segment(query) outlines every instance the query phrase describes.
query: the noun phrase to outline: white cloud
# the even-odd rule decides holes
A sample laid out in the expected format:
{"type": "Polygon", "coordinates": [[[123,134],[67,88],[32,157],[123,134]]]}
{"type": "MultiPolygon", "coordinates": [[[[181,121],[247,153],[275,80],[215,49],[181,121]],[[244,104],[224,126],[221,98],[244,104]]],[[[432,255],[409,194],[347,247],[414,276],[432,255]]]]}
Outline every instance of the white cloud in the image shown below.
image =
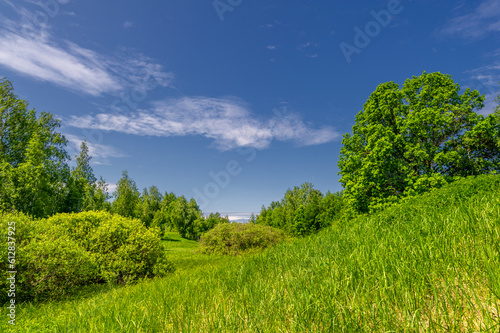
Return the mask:
{"type": "Polygon", "coordinates": [[[496,0],[483,0],[476,9],[471,12],[464,15],[459,15],[449,20],[445,27],[440,32],[444,35],[449,36],[447,35],[457,36],[468,39],[479,39],[491,33],[496,33],[500,32],[500,1],[496,0]]]}
{"type": "Polygon", "coordinates": [[[41,81],[50,82],[68,89],[95,96],[106,94],[114,95],[121,91],[142,85],[148,79],[152,77],[162,86],[169,86],[173,79],[173,74],[164,71],[162,67],[143,55],[131,54],[126,50],[120,55],[107,56],[80,46],[70,41],[58,40],[50,33],[50,27],[46,24],[34,25],[31,18],[33,14],[23,7],[16,7],[9,3],[19,17],[19,21],[15,21],[0,14],[0,65],[17,72],[41,81]]]}
{"type": "Polygon", "coordinates": [[[133,27],[134,23],[133,25],[133,22],[129,21],[125,21],[127,22],[124,22],[123,26],[124,28],[128,28],[133,27]]]}
{"type": "Polygon", "coordinates": [[[214,140],[217,147],[222,150],[227,150],[239,147],[252,147],[260,149],[267,148],[273,140],[294,142],[300,145],[314,145],[326,143],[337,139],[340,135],[330,127],[325,127],[317,129],[305,124],[298,115],[290,113],[277,116],[267,121],[262,121],[255,119],[247,108],[239,101],[235,99],[221,99],[201,97],[186,97],[179,99],[173,99],[154,103],[152,110],[143,110],[128,114],[119,114],[103,113],[93,116],[73,116],[69,121],[69,125],[81,128],[115,131],[134,135],[167,137],[171,136],[200,135],[214,140]]]}
{"type": "Polygon", "coordinates": [[[0,63],[10,69],[43,81],[46,81],[75,90],[79,90],[85,93],[96,96],[102,93],[110,93],[118,90],[122,88],[119,82],[106,70],[105,66],[99,64],[93,53],[89,52],[77,54],[75,47],[72,52],[51,44],[45,40],[34,40],[9,32],[4,31],[0,38],[0,63]]]}
{"type": "Polygon", "coordinates": [[[108,183],[107,186],[108,192],[109,194],[113,194],[116,190],[118,185],[113,183],[108,183]]]}

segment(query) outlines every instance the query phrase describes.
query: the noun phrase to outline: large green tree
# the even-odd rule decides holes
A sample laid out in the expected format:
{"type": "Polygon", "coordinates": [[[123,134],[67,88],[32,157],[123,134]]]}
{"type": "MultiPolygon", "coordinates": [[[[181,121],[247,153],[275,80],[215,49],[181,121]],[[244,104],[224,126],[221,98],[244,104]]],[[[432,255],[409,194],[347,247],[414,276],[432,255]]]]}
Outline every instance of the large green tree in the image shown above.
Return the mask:
{"type": "Polygon", "coordinates": [[[57,130],[60,126],[60,122],[51,114],[43,111],[38,117],[34,109],[28,109],[28,103],[18,98],[14,93],[12,85],[7,79],[1,79],[0,85],[0,209],[15,210],[21,211],[36,217],[44,217],[63,210],[67,189],[69,174],[69,168],[67,164],[69,157],[65,150],[67,141],[57,130]]]}
{"type": "Polygon", "coordinates": [[[478,91],[467,89],[461,93],[459,85],[455,83],[449,75],[424,72],[421,76],[406,80],[401,89],[394,81],[379,85],[366,102],[363,109],[356,116],[352,132],[344,135],[338,164],[344,189],[343,197],[348,209],[353,212],[370,212],[398,200],[402,197],[420,193],[441,185],[458,177],[499,171],[498,116],[492,115],[485,117],[475,112],[483,107],[484,97],[478,91]]]}

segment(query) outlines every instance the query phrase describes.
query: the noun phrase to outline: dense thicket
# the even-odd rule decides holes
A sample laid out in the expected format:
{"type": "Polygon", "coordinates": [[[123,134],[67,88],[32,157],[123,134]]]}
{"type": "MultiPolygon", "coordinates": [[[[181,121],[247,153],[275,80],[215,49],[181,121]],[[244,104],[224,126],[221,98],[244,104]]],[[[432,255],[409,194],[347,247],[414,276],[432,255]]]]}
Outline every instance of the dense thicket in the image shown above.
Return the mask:
{"type": "Polygon", "coordinates": [[[344,189],[344,200],[349,211],[365,213],[379,209],[385,205],[397,202],[400,198],[415,195],[443,185],[460,177],[500,172],[500,110],[486,117],[475,112],[483,107],[484,97],[478,91],[467,89],[460,94],[460,86],[452,81],[451,76],[438,73],[424,73],[421,76],[406,80],[401,89],[396,83],[390,82],[379,85],[366,102],[362,111],[357,114],[352,133],[344,136],[338,164],[344,189]]]}
{"type": "Polygon", "coordinates": [[[255,219],[255,223],[270,226],[284,230],[287,234],[297,236],[309,234],[317,231],[327,226],[331,225],[332,221],[340,217],[342,206],[342,195],[339,193],[333,193],[328,192],[325,196],[310,183],[303,183],[300,188],[296,186],[292,189],[288,189],[281,201],[273,201],[267,208],[263,206],[260,213],[255,219]]]}

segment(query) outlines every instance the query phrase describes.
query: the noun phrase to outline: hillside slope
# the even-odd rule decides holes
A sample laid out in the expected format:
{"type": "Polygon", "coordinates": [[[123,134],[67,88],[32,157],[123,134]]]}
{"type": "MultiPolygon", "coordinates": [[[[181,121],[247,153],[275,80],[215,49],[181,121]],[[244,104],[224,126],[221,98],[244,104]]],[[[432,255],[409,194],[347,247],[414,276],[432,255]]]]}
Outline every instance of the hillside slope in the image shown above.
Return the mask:
{"type": "Polygon", "coordinates": [[[67,302],[18,307],[17,331],[36,332],[307,332],[464,331],[485,331],[499,325],[500,301],[500,176],[482,176],[462,180],[373,216],[360,217],[347,224],[336,225],[316,235],[280,245],[252,258],[238,258],[223,266],[180,272],[172,277],[113,290],[91,298],[67,302]]]}

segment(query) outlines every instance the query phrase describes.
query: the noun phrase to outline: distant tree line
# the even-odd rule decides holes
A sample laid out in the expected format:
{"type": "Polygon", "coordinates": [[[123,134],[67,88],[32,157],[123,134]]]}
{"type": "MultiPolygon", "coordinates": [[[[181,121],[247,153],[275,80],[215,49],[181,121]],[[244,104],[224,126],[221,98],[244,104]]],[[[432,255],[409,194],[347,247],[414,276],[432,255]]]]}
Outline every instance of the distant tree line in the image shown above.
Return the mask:
{"type": "Polygon", "coordinates": [[[208,216],[203,216],[202,212],[194,199],[187,200],[184,196],[177,196],[171,192],[162,194],[156,186],[151,186],[148,190],[146,187],[140,195],[135,182],[131,179],[126,171],[124,171],[114,194],[115,199],[110,208],[111,212],[127,217],[140,219],[146,227],[156,227],[160,229],[162,233],[167,229],[178,231],[181,237],[196,240],[205,232],[212,228],[219,223],[229,223],[228,217],[223,217],[218,213],[212,213],[208,216]]]}
{"type": "Polygon", "coordinates": [[[311,184],[306,182],[299,187],[296,186],[292,189],[288,189],[281,201],[273,201],[268,207],[262,206],[261,212],[256,218],[252,218],[251,221],[256,223],[270,226],[276,228],[282,229],[290,235],[301,236],[313,233],[330,225],[335,220],[339,218],[342,210],[342,194],[329,192],[324,195],[311,184]]]}

